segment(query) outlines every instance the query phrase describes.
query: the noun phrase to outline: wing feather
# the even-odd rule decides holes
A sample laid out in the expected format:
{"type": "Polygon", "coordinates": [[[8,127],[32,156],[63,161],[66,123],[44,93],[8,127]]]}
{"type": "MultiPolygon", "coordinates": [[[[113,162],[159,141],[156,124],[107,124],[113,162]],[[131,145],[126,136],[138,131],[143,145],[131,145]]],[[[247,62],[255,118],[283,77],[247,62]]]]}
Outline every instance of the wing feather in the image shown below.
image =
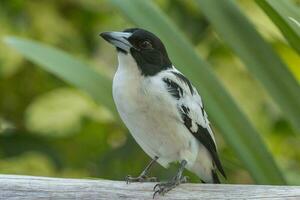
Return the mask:
{"type": "Polygon", "coordinates": [[[165,83],[167,90],[177,101],[178,111],[184,124],[189,131],[209,152],[212,158],[215,165],[222,175],[226,178],[226,176],[219,158],[214,137],[200,96],[197,91],[192,85],[188,79],[176,69],[172,69],[166,71],[162,79],[165,83]]]}

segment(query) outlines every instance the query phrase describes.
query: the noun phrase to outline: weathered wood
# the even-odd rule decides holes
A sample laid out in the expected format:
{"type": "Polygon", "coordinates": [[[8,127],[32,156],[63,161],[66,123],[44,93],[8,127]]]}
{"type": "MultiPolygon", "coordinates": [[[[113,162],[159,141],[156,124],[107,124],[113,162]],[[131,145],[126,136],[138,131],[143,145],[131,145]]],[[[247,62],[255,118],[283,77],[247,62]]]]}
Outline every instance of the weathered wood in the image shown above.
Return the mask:
{"type": "MultiPolygon", "coordinates": [[[[104,200],[126,199],[135,200],[152,199],[153,190],[152,189],[155,183],[132,183],[127,185],[124,181],[96,180],[78,179],[49,178],[45,177],[21,176],[11,175],[0,175],[0,200],[16,200],[23,199],[27,200],[46,199],[55,199],[64,200],[68,199],[91,200],[97,199],[104,200]]],[[[168,193],[164,196],[156,196],[156,199],[166,200],[167,199],[178,200],[203,199],[254,199],[300,199],[300,186],[277,186],[255,185],[233,185],[225,184],[221,185],[203,184],[184,184],[168,193]]]]}

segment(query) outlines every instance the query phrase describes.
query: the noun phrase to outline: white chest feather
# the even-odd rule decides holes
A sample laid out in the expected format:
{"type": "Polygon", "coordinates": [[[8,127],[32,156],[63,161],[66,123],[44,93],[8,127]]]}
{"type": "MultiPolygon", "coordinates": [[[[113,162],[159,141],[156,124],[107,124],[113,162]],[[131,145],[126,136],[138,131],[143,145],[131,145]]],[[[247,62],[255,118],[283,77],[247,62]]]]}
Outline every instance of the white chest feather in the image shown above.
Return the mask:
{"type": "Polygon", "coordinates": [[[157,162],[166,167],[171,162],[180,160],[184,158],[189,159],[191,164],[196,160],[198,152],[198,143],[190,133],[186,129],[183,124],[179,122],[180,116],[176,117],[177,113],[169,98],[171,98],[168,93],[164,93],[162,82],[154,78],[149,78],[141,76],[139,70],[134,61],[131,57],[121,54],[119,57],[119,62],[125,66],[119,65],[113,81],[113,95],[119,114],[129,130],[137,142],[150,157],[157,156],[161,158],[157,162]]]}
{"type": "Polygon", "coordinates": [[[182,161],[183,159],[187,161],[187,168],[206,180],[212,182],[211,177],[212,161],[208,151],[188,130],[183,123],[177,109],[177,102],[166,90],[165,86],[160,77],[155,76],[149,77],[141,76],[139,69],[132,57],[124,54],[118,54],[119,65],[113,81],[113,97],[118,111],[123,121],[136,141],[147,154],[153,158],[158,155],[158,161],[162,166],[167,167],[169,163],[177,161],[182,161]]]}

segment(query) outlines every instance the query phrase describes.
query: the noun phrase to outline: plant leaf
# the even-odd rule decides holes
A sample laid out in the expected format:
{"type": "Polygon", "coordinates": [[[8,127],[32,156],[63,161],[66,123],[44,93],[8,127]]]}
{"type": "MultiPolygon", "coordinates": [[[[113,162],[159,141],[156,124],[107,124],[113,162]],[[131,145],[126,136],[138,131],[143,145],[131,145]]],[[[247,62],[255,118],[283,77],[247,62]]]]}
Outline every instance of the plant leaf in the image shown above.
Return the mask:
{"type": "Polygon", "coordinates": [[[262,84],[277,104],[278,104],[286,118],[290,120],[296,131],[300,133],[300,89],[299,84],[281,60],[268,43],[267,44],[257,32],[253,26],[240,11],[233,1],[223,0],[212,0],[208,1],[204,0],[197,0],[198,3],[201,10],[214,27],[216,31],[220,36],[240,58],[245,64],[248,69],[262,84]]]}
{"type": "Polygon", "coordinates": [[[8,37],[4,39],[6,43],[14,48],[20,53],[28,59],[34,62],[47,71],[54,74],[69,83],[81,89],[86,92],[90,95],[99,103],[103,105],[109,109],[116,114],[115,107],[113,103],[111,92],[112,82],[110,79],[98,73],[91,68],[86,64],[80,61],[76,58],[60,50],[47,46],[43,44],[25,39],[14,37],[8,37]]]}
{"type": "Polygon", "coordinates": [[[256,2],[264,11],[269,17],[277,26],[280,30],[291,46],[300,54],[300,9],[297,9],[297,8],[291,1],[287,0],[276,0],[278,1],[270,0],[256,0],[256,2]]]}
{"type": "Polygon", "coordinates": [[[177,27],[172,22],[152,1],[136,0],[127,1],[119,0],[109,0],[113,5],[117,7],[133,22],[140,27],[150,30],[159,36],[165,44],[172,60],[181,71],[191,79],[194,85],[198,88],[200,93],[203,97],[205,104],[211,119],[218,127],[226,140],[243,162],[257,183],[264,184],[284,184],[285,182],[272,156],[268,151],[260,136],[241,111],[213,73],[209,65],[202,60],[197,54],[193,47],[177,27]]]}

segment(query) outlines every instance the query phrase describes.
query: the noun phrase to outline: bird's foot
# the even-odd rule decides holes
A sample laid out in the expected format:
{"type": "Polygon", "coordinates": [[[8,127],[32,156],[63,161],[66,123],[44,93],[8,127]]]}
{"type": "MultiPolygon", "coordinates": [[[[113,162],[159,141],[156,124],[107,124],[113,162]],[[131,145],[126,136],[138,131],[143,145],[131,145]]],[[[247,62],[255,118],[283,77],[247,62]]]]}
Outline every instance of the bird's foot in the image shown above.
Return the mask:
{"type": "Polygon", "coordinates": [[[167,192],[171,190],[177,186],[182,183],[187,183],[189,178],[188,176],[184,176],[179,178],[176,176],[171,180],[167,182],[163,183],[159,183],[154,186],[153,191],[154,191],[153,198],[154,199],[157,194],[162,195],[166,194],[167,192]]]}
{"type": "Polygon", "coordinates": [[[125,178],[126,183],[128,184],[132,182],[157,182],[158,180],[158,178],[156,177],[150,177],[143,175],[141,175],[137,177],[132,177],[131,175],[127,175],[125,178]]]}

